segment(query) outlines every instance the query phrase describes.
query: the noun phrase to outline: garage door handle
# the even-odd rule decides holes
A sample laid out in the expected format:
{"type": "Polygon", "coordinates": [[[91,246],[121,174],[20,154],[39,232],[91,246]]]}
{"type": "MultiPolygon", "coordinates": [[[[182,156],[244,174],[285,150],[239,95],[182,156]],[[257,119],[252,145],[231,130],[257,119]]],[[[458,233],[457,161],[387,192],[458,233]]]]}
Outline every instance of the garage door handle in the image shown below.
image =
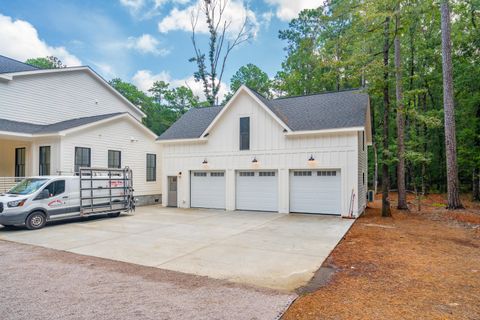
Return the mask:
{"type": "Polygon", "coordinates": [[[68,196],[64,196],[61,198],[66,199],[68,198],[68,196]]]}

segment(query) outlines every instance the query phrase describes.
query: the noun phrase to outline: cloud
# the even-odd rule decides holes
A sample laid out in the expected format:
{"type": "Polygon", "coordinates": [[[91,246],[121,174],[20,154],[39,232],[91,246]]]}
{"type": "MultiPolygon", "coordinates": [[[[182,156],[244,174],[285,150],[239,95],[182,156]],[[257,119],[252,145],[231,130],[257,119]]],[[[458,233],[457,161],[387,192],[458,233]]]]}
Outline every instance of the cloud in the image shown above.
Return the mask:
{"type": "Polygon", "coordinates": [[[170,2],[175,4],[179,4],[183,5],[188,3],[192,0],[119,0],[120,4],[126,8],[130,13],[133,17],[141,19],[148,19],[158,15],[161,13],[161,9],[165,4],[170,2]]]}
{"type": "Polygon", "coordinates": [[[127,48],[136,50],[144,54],[151,53],[151,54],[164,56],[171,52],[167,49],[163,48],[159,48],[160,42],[155,38],[149,34],[144,34],[139,37],[129,37],[126,46],[127,48]]]}
{"type": "MultiPolygon", "coordinates": [[[[231,21],[231,24],[228,30],[228,36],[235,36],[239,31],[243,25],[245,17],[247,17],[251,26],[253,36],[256,36],[259,29],[259,25],[255,13],[246,6],[242,0],[232,0],[227,3],[223,15],[225,21],[231,21]]],[[[195,14],[203,1],[199,0],[197,2],[183,9],[173,8],[168,15],[161,20],[158,24],[158,28],[161,33],[166,33],[177,30],[191,32],[191,24],[192,14],[195,14]]],[[[198,33],[208,34],[208,27],[201,12],[196,29],[198,33]]],[[[217,6],[217,11],[219,7],[217,6]]]]}
{"type": "Polygon", "coordinates": [[[285,21],[289,21],[294,18],[296,18],[301,11],[305,9],[312,9],[317,8],[325,3],[325,0],[264,0],[269,4],[273,6],[277,7],[276,16],[281,20],[285,21]]]}
{"type": "MultiPolygon", "coordinates": [[[[196,82],[193,76],[188,77],[183,79],[173,79],[169,72],[163,71],[157,74],[153,74],[150,70],[140,70],[135,73],[132,79],[133,84],[135,84],[141,91],[147,92],[153,85],[154,81],[164,81],[170,84],[170,87],[173,88],[181,86],[185,86],[190,88],[194,94],[198,96],[201,100],[205,100],[205,96],[203,90],[203,86],[201,82],[196,82]]],[[[221,102],[228,91],[228,88],[226,84],[222,82],[219,92],[219,101],[221,102]]]]}
{"type": "Polygon", "coordinates": [[[11,17],[0,14],[0,43],[2,43],[0,50],[0,54],[22,61],[24,61],[30,58],[44,57],[53,55],[59,58],[66,66],[77,66],[82,64],[80,60],[76,56],[72,54],[63,46],[56,47],[48,45],[45,41],[41,40],[35,27],[28,22],[23,20],[13,20],[11,17]]]}

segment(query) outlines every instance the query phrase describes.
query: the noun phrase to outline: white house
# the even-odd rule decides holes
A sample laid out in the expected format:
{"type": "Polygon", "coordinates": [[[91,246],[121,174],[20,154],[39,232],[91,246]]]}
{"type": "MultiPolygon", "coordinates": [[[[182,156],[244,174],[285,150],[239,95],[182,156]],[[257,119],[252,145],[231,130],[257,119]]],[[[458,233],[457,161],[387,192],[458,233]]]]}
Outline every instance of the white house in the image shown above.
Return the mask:
{"type": "Polygon", "coordinates": [[[230,210],[244,210],[313,213],[359,217],[366,205],[367,181],[367,145],[371,144],[371,127],[368,95],[356,90],[269,100],[243,85],[224,107],[191,109],[159,137],[158,141],[162,146],[162,188],[165,192],[163,206],[216,208],[230,210]]]}
{"type": "Polygon", "coordinates": [[[161,166],[160,147],[155,141],[157,136],[141,123],[144,113],[115,90],[89,67],[77,67],[57,69],[39,69],[6,57],[0,56],[0,189],[15,181],[12,177],[39,175],[73,174],[82,166],[105,167],[131,167],[134,175],[135,196],[140,204],[161,202],[161,166]]]}

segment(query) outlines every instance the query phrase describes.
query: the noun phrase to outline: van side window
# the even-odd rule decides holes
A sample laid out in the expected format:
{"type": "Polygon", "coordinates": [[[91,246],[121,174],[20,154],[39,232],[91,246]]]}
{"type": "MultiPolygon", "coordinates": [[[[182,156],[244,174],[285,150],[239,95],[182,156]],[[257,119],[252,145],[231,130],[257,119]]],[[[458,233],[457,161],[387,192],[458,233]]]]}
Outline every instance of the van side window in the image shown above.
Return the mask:
{"type": "Polygon", "coordinates": [[[47,186],[44,188],[49,191],[50,197],[56,196],[65,192],[65,180],[59,180],[51,183],[47,186]]]}

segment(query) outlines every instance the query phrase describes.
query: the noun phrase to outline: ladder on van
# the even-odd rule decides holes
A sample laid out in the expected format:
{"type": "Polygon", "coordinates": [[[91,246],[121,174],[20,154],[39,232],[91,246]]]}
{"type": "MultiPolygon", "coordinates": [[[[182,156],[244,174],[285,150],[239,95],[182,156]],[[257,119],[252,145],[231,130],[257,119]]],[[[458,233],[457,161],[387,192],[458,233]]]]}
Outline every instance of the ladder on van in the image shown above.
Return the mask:
{"type": "Polygon", "coordinates": [[[124,212],[130,212],[135,210],[135,202],[133,194],[133,175],[132,171],[129,167],[121,168],[95,168],[83,167],[79,169],[79,176],[80,186],[79,190],[80,206],[80,216],[86,216],[91,214],[124,212]]]}

